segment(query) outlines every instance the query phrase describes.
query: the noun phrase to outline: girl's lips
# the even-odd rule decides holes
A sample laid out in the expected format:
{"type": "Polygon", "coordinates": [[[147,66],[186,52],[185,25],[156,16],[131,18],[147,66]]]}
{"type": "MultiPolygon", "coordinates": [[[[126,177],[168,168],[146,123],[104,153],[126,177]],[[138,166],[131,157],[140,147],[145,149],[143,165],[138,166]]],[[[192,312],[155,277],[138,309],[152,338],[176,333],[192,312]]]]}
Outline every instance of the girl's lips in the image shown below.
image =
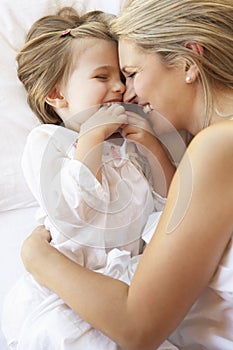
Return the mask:
{"type": "Polygon", "coordinates": [[[113,100],[109,100],[103,103],[115,103],[113,102],[117,103],[122,102],[122,99],[111,99],[113,100]]]}

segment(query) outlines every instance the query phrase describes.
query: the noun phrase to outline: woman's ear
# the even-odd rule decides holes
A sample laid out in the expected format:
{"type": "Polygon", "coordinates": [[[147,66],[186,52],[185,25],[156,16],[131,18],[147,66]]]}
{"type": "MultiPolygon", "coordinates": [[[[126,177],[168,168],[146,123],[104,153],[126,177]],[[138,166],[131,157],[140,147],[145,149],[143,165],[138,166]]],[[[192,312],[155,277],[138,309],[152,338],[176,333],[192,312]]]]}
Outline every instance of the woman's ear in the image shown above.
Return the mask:
{"type": "Polygon", "coordinates": [[[53,107],[58,108],[65,108],[68,106],[68,102],[67,101],[60,91],[60,90],[59,86],[55,86],[47,96],[45,100],[47,103],[53,107]]]}
{"type": "MultiPolygon", "coordinates": [[[[198,67],[194,64],[186,64],[185,69],[185,75],[186,73],[185,79],[186,83],[190,83],[188,84],[195,82],[199,75],[199,71],[198,67]]],[[[203,56],[204,50],[202,46],[198,43],[190,41],[191,42],[186,42],[184,46],[188,49],[192,51],[198,55],[203,56]]]]}
{"type": "Polygon", "coordinates": [[[204,50],[202,46],[201,44],[200,46],[200,44],[196,42],[189,41],[185,43],[184,46],[188,49],[189,49],[195,53],[201,56],[203,56],[204,50]]]}

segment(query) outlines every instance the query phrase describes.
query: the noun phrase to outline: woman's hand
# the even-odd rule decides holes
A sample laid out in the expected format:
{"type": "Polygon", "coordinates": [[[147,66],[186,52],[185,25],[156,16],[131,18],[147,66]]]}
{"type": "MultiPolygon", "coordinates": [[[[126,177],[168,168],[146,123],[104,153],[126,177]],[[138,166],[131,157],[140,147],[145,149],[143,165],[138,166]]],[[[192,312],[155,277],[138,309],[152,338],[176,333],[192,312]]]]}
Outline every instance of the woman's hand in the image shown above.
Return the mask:
{"type": "Polygon", "coordinates": [[[145,147],[148,143],[148,137],[151,138],[155,139],[154,133],[147,119],[133,112],[127,111],[127,124],[123,125],[122,128],[122,136],[129,140],[130,140],[137,143],[140,148],[140,145],[145,145],[145,147]]]}
{"type": "Polygon", "coordinates": [[[22,246],[21,251],[21,257],[25,267],[27,271],[33,274],[37,281],[43,283],[40,279],[39,275],[37,275],[37,271],[38,261],[42,261],[43,264],[45,260],[46,262],[46,257],[49,252],[54,249],[50,244],[51,239],[50,232],[46,230],[44,226],[40,226],[33,230],[30,236],[27,237],[22,246]]]}
{"type": "Polygon", "coordinates": [[[154,190],[159,194],[164,197],[166,197],[172,179],[176,169],[174,165],[173,165],[167,152],[160,142],[156,137],[148,120],[142,117],[135,113],[131,112],[127,112],[128,118],[128,124],[123,127],[122,132],[123,137],[136,143],[139,153],[145,157],[146,157],[151,169],[154,190]]]}

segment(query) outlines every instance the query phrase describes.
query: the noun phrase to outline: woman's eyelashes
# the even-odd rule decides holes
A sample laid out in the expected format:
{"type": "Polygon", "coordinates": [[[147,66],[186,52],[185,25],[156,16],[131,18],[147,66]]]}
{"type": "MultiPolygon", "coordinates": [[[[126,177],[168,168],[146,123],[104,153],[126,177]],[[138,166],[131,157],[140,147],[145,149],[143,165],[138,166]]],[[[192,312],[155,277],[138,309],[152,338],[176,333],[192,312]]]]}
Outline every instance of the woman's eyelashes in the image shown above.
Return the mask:
{"type": "Polygon", "coordinates": [[[129,79],[133,79],[135,77],[136,73],[137,72],[128,72],[123,70],[122,72],[122,76],[123,75],[125,80],[129,79]]]}
{"type": "Polygon", "coordinates": [[[127,78],[133,79],[135,77],[136,73],[137,72],[131,72],[130,74],[129,72],[127,78]]]}

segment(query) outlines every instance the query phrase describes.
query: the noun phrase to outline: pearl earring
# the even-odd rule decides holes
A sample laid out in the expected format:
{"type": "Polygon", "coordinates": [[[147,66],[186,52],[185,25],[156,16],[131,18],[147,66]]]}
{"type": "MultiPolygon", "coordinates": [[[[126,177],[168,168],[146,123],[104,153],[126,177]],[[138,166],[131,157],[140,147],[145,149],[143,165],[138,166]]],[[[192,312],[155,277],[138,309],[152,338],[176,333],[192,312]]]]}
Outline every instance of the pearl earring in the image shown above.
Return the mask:
{"type": "Polygon", "coordinates": [[[188,83],[191,83],[192,80],[190,76],[186,76],[185,80],[187,84],[188,83]]]}

